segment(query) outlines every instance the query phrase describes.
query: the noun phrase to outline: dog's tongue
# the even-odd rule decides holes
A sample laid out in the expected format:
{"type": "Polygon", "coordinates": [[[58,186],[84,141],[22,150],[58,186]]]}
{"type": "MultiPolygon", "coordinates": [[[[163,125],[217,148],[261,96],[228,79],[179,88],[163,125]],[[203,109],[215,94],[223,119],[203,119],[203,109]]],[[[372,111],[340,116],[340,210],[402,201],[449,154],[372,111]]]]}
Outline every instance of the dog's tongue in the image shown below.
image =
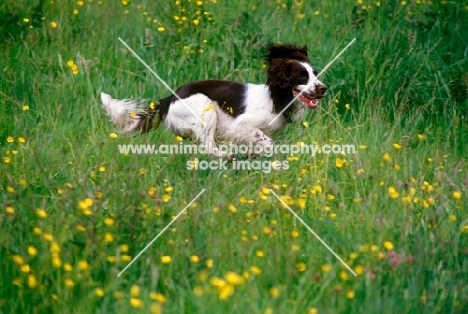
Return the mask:
{"type": "Polygon", "coordinates": [[[316,108],[318,105],[318,101],[316,99],[310,98],[307,97],[303,94],[299,96],[299,100],[303,103],[310,108],[316,108]]]}
{"type": "MultiPolygon", "coordinates": [[[[303,104],[310,108],[315,108],[318,106],[318,102],[317,99],[307,97],[304,92],[298,98],[303,104]]],[[[296,96],[300,93],[295,91],[293,92],[294,96],[296,96]]]]}

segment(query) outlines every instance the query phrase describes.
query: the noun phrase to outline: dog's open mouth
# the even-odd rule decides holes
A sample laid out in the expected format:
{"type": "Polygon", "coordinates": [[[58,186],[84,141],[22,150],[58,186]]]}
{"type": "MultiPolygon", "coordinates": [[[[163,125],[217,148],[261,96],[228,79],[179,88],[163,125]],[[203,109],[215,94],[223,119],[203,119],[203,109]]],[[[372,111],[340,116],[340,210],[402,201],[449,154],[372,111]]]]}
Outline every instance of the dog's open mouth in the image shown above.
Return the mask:
{"type": "MultiPolygon", "coordinates": [[[[312,109],[313,109],[317,108],[319,104],[318,100],[324,97],[326,95],[314,95],[304,92],[298,97],[299,101],[303,103],[306,106],[312,109]]],[[[296,89],[293,89],[293,94],[295,98],[298,94],[300,94],[300,91],[296,89]]]]}

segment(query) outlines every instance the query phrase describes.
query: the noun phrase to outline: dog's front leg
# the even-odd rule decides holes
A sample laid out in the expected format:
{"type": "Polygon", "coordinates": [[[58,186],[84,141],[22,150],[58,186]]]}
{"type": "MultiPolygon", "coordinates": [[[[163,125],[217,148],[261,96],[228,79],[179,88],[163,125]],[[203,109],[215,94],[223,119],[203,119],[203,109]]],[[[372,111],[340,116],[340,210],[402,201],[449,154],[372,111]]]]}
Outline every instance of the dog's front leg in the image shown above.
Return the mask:
{"type": "Polygon", "coordinates": [[[258,128],[254,127],[248,122],[243,122],[245,123],[238,124],[234,130],[234,137],[236,142],[248,145],[248,146],[254,148],[248,152],[248,156],[260,156],[269,151],[273,148],[273,140],[268,136],[264,132],[258,128]]]}

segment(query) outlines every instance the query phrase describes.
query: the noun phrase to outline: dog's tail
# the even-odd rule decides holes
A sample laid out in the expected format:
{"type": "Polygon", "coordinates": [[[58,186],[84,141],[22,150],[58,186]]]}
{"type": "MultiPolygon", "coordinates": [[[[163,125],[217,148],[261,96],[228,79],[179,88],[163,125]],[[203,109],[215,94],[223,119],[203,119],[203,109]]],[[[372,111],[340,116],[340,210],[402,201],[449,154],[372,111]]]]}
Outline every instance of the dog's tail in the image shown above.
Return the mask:
{"type": "Polygon", "coordinates": [[[113,99],[109,94],[101,93],[102,104],[105,110],[115,124],[120,128],[122,133],[138,132],[142,133],[149,132],[150,130],[158,128],[161,121],[160,106],[160,102],[149,102],[145,100],[133,100],[125,99],[123,100],[113,99]]]}

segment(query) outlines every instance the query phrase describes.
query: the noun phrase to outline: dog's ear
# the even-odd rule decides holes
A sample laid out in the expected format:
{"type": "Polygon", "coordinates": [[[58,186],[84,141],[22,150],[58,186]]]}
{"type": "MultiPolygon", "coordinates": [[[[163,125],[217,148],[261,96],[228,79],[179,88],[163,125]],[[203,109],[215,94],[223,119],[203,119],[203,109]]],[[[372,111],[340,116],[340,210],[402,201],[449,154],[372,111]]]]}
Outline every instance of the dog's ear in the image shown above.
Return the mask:
{"type": "Polygon", "coordinates": [[[292,68],[292,63],[284,59],[274,59],[268,68],[267,79],[267,85],[273,86],[277,87],[281,89],[287,88],[290,84],[290,76],[292,68]]]}

